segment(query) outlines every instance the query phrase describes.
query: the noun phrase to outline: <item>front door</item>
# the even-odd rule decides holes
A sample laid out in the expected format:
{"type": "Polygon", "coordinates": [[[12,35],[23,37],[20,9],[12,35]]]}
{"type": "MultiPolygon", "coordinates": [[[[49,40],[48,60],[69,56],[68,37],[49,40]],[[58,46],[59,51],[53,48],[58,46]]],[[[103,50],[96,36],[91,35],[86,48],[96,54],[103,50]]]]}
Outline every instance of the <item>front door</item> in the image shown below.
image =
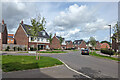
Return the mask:
{"type": "Polygon", "coordinates": [[[38,45],[38,50],[43,50],[45,45],[38,45]]]}

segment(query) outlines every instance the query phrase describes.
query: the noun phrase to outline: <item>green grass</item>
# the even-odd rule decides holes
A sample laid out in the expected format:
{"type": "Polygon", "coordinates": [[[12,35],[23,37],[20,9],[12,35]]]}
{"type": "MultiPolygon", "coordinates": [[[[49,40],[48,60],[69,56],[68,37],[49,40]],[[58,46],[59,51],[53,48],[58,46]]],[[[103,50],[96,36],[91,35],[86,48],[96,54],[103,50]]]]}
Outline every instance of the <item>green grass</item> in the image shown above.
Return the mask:
{"type": "Polygon", "coordinates": [[[39,68],[49,67],[64,64],[57,59],[50,57],[41,56],[40,59],[41,60],[37,60],[36,61],[35,56],[22,56],[8,55],[3,55],[2,58],[2,70],[5,72],[15,71],[22,70],[32,69],[39,68]]]}
{"type": "Polygon", "coordinates": [[[74,51],[80,51],[78,50],[71,50],[74,51]]]}
{"type": "Polygon", "coordinates": [[[90,55],[95,56],[101,58],[113,60],[118,61],[120,61],[118,58],[110,57],[111,56],[106,56],[98,54],[95,52],[91,53],[90,51],[90,55]]]}
{"type": "Polygon", "coordinates": [[[37,53],[67,53],[67,51],[40,51],[37,53]]]}

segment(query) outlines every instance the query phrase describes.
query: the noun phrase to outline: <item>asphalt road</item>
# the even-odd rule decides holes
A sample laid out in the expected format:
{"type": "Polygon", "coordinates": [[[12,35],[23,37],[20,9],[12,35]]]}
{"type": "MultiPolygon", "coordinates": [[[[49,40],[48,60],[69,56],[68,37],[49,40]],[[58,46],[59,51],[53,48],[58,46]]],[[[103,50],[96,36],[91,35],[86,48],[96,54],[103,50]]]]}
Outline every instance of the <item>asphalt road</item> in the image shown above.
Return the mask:
{"type": "Polygon", "coordinates": [[[77,52],[65,54],[61,54],[55,55],[57,54],[53,55],[43,54],[45,56],[49,56],[60,59],[61,60],[67,64],[69,66],[77,71],[81,72],[91,77],[92,78],[118,78],[118,63],[116,61],[106,60],[108,59],[103,59],[87,55],[82,55],[81,56],[80,51],[77,52]]]}
{"type": "MultiPolygon", "coordinates": [[[[105,59],[97,58],[92,56],[86,55],[82,55],[81,56],[80,51],[78,51],[73,53],[57,54],[41,54],[41,56],[48,56],[60,59],[61,60],[64,62],[70,67],[75,70],[91,77],[92,78],[118,78],[118,63],[115,61],[105,59]]],[[[29,54],[25,54],[21,53],[23,54],[10,54],[13,55],[27,55],[29,54]]],[[[33,55],[35,54],[30,54],[33,55]]]]}

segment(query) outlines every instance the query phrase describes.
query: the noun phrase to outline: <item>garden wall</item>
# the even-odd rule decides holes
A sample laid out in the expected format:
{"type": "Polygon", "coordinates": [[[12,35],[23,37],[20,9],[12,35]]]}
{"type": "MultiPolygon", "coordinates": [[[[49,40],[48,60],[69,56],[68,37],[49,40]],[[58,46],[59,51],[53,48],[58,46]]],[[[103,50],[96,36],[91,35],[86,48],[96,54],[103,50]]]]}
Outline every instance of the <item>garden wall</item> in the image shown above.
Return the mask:
{"type": "Polygon", "coordinates": [[[3,44],[3,49],[4,51],[7,47],[8,45],[10,48],[10,50],[15,50],[12,48],[17,47],[22,48],[22,49],[26,47],[27,49],[27,45],[22,45],[10,44],[3,44]]]}

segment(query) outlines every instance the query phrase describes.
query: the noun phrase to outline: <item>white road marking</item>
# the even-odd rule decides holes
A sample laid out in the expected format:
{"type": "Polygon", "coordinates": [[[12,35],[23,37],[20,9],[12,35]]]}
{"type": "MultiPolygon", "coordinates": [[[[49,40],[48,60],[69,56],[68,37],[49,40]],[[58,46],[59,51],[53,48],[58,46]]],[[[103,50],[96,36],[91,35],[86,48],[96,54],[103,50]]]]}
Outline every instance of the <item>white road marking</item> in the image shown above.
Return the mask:
{"type": "Polygon", "coordinates": [[[87,78],[91,78],[90,79],[92,78],[84,74],[73,69],[69,67],[66,63],[59,59],[62,63],[64,63],[65,66],[72,71],[81,75],[87,78]]]}

